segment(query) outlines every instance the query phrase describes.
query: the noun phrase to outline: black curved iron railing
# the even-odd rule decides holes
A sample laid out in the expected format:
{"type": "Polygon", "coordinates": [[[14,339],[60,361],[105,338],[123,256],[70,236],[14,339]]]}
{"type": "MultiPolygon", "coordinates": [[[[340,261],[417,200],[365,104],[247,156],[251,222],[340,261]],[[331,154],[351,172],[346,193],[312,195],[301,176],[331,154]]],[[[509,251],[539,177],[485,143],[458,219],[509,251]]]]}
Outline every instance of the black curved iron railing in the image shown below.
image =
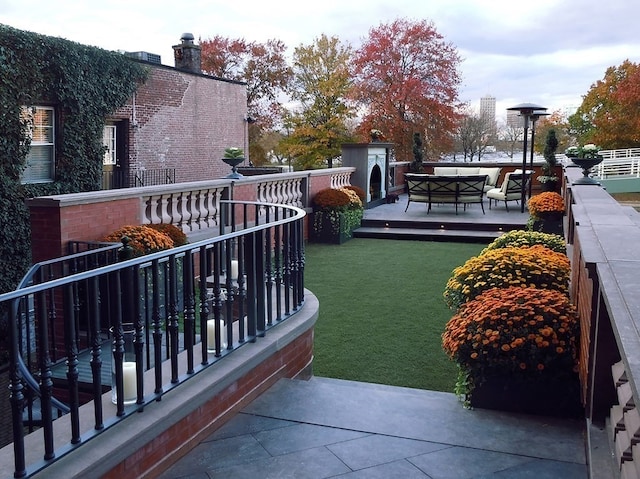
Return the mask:
{"type": "Polygon", "coordinates": [[[104,249],[80,253],[34,266],[17,291],[0,295],[0,306],[10,313],[10,397],[13,421],[15,477],[28,477],[135,412],[142,412],[145,405],[160,399],[162,395],[225,357],[244,344],[255,341],[271,328],[299,310],[304,302],[304,268],[303,209],[279,204],[224,201],[219,229],[211,239],[115,263],[115,254],[123,252],[122,245],[112,245],[104,249]],[[125,329],[125,325],[132,325],[135,360],[134,399],[130,405],[125,400],[125,329]],[[34,425],[42,429],[41,457],[35,461],[28,460],[25,450],[25,424],[31,431],[34,425]],[[54,440],[55,419],[68,413],[68,443],[58,445],[54,440]],[[79,411],[81,406],[88,403],[93,405],[93,425],[83,431],[79,411]],[[105,408],[103,398],[114,384],[113,407],[105,408]],[[170,373],[168,382],[163,380],[163,370],[170,373]]]}

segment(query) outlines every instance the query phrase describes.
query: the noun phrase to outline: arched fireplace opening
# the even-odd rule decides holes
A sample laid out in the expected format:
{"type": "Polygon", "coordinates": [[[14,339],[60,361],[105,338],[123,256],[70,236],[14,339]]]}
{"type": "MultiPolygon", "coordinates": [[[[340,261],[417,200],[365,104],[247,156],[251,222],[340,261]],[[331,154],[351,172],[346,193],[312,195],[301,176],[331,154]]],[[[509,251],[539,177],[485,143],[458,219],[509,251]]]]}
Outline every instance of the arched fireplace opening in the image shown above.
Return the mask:
{"type": "Polygon", "coordinates": [[[369,192],[370,200],[374,201],[378,200],[382,198],[382,176],[380,167],[377,165],[373,165],[370,173],[369,184],[369,192]]]}

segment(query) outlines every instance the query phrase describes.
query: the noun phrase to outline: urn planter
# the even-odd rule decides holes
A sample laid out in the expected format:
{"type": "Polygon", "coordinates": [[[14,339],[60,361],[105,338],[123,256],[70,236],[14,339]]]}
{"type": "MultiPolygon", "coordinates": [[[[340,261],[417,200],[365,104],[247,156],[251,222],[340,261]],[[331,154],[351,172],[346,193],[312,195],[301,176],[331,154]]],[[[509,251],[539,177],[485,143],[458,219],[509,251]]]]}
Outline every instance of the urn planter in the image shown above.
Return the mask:
{"type": "Polygon", "coordinates": [[[239,157],[237,158],[223,158],[222,161],[228,165],[232,167],[232,172],[225,177],[229,179],[239,179],[243,177],[243,175],[237,171],[238,165],[245,161],[245,157],[239,157]]]}
{"type": "Polygon", "coordinates": [[[570,157],[570,160],[576,165],[583,169],[583,177],[580,178],[572,182],[572,184],[577,185],[601,185],[598,181],[590,177],[590,171],[592,167],[597,165],[603,161],[603,157],[600,155],[596,155],[598,156],[584,158],[576,157],[570,157]]]}

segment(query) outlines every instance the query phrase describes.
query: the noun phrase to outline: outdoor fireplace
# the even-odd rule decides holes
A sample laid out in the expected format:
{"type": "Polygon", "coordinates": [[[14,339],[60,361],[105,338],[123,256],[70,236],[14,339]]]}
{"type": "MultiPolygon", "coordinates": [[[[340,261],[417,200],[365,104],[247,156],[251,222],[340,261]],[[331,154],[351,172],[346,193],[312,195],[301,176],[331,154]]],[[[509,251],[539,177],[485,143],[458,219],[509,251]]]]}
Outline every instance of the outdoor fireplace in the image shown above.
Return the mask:
{"type": "Polygon", "coordinates": [[[351,184],[362,188],[366,193],[365,208],[370,208],[376,206],[385,202],[389,186],[389,156],[392,143],[376,142],[371,143],[348,143],[342,145],[342,165],[348,167],[354,167],[357,169],[351,177],[351,184]]]}

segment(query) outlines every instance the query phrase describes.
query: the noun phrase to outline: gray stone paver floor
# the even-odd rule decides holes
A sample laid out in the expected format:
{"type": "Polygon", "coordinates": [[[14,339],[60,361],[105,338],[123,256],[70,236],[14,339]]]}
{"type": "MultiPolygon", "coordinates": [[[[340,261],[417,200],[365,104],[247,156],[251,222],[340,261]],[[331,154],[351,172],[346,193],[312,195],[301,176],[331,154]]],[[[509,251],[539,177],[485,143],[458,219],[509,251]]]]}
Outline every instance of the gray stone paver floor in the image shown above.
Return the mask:
{"type": "Polygon", "coordinates": [[[520,415],[486,410],[465,410],[453,394],[313,377],[310,381],[281,380],[164,473],[161,479],[230,477],[235,478],[353,478],[510,479],[585,479],[587,475],[584,440],[583,421],[567,419],[520,415]]]}

